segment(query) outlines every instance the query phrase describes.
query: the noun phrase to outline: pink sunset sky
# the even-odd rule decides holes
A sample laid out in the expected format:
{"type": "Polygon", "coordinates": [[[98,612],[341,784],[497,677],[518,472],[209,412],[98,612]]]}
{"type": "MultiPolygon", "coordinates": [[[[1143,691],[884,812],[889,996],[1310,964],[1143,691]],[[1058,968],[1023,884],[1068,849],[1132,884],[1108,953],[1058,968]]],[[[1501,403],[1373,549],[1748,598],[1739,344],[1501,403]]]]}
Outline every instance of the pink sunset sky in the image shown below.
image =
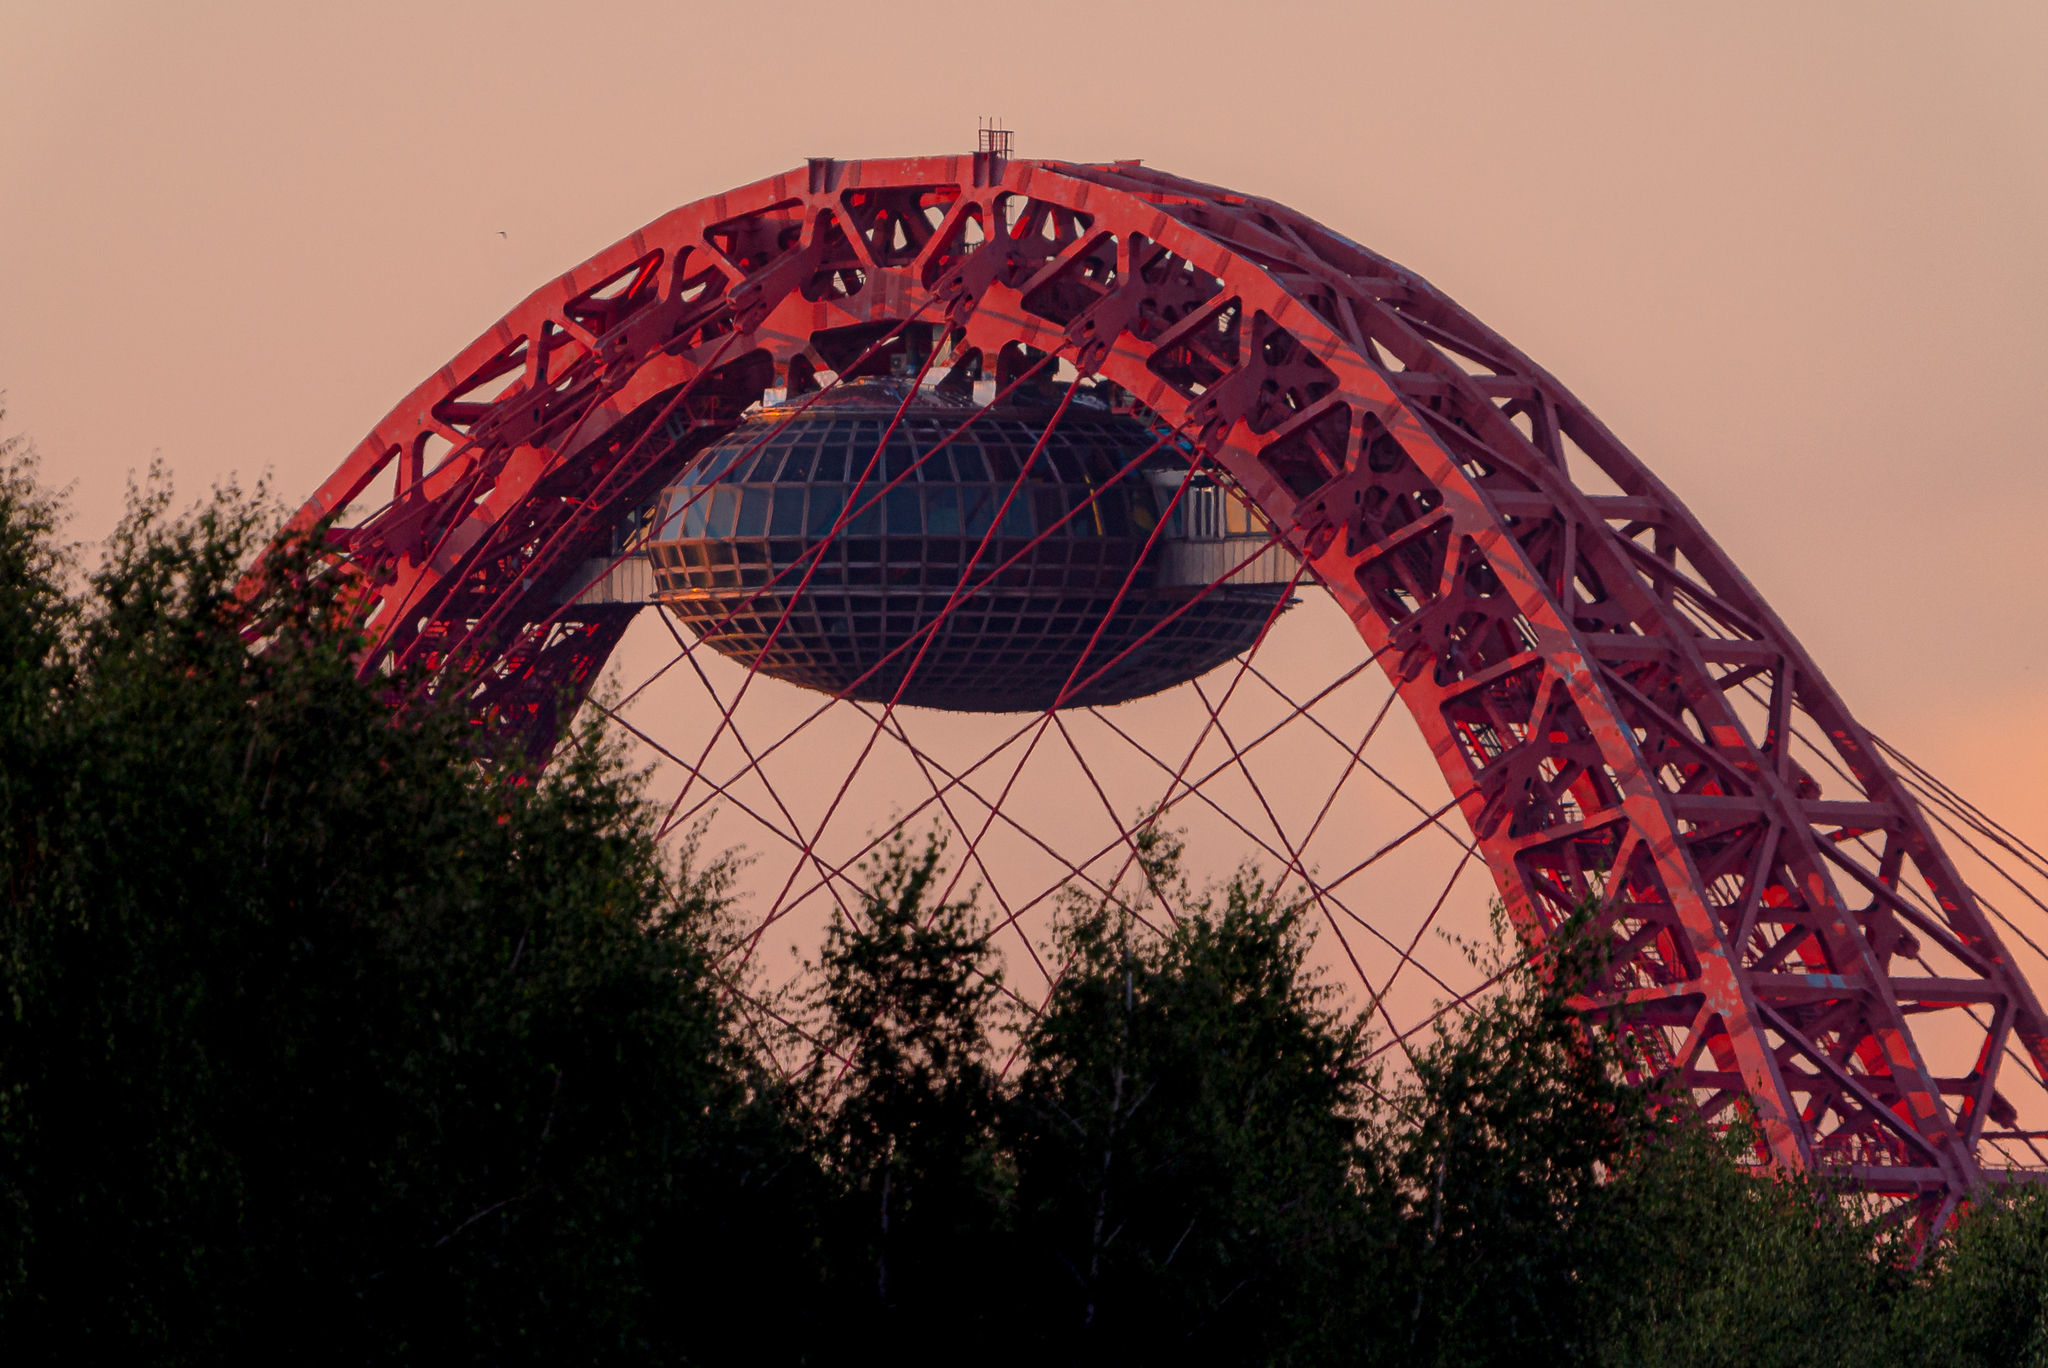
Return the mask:
{"type": "Polygon", "coordinates": [[[120,511],[126,477],[160,455],[189,496],[237,473],[300,501],[396,401],[533,289],[673,207],[819,157],[965,151],[982,116],[1002,117],[1024,158],[1127,159],[1283,201],[1424,274],[1569,384],[1693,509],[1806,644],[1863,721],[2032,840],[2048,837],[2048,593],[2040,572],[2048,513],[2048,446],[2032,410],[2048,393],[2048,8],[2035,3],[1678,6],[1046,3],[1016,8],[828,6],[801,1],[770,7],[677,4],[280,6],[17,3],[0,8],[0,432],[27,432],[71,495],[79,539],[102,537],[120,511]]]}

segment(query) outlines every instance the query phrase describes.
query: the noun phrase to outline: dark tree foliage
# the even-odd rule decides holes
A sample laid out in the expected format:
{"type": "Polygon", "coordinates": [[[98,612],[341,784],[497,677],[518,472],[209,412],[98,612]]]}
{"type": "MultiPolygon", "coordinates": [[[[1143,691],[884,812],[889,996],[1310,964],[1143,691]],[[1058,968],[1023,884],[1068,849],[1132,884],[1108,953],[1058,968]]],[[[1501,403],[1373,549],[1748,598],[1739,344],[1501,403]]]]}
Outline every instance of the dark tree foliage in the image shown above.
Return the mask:
{"type": "Polygon", "coordinates": [[[2048,1365],[2048,1191],[2028,1184],[1987,1192],[1959,1225],[1952,1238],[1933,1250],[1925,1276],[1914,1280],[1896,1308],[1893,1328],[1901,1362],[1940,1368],[1993,1368],[1993,1364],[2040,1368],[2048,1365]]]}
{"type": "Polygon", "coordinates": [[[866,867],[869,882],[856,919],[835,920],[822,950],[810,1004],[820,1046],[802,1089],[812,1104],[816,1152],[834,1187],[825,1234],[830,1300],[843,1333],[877,1337],[917,1359],[957,1352],[970,1334],[987,1333],[1004,1303],[993,1265],[1005,1235],[1004,1195],[1008,1182],[994,1130],[1000,1088],[992,1055],[1001,999],[999,973],[971,900],[939,902],[941,845],[935,840],[915,851],[899,830],[866,867]]]}
{"type": "Polygon", "coordinates": [[[1905,1288],[1913,1251],[1897,1234],[1868,1222],[1843,1193],[1804,1179],[1757,1179],[1738,1162],[1756,1141],[1743,1133],[1719,1136],[1689,1128],[1672,1131],[1582,1200],[1579,1227],[1584,1249],[1574,1262],[1581,1275],[1580,1309],[1587,1345],[1581,1361],[1610,1365],[1783,1365],[1867,1365],[1916,1361],[1893,1355],[1888,1317],[1905,1288]]]}
{"type": "Polygon", "coordinates": [[[188,517],[170,518],[160,485],[141,492],[81,595],[66,594],[54,507],[19,454],[0,482],[0,624],[8,649],[0,746],[0,951],[7,1012],[0,1019],[0,1309],[10,1341],[45,1336],[151,1359],[212,1359],[257,1343],[290,1357],[617,1358],[700,1345],[702,1327],[759,1306],[789,1262],[778,1183],[799,1159],[789,1126],[734,1041],[706,953],[722,907],[723,867],[663,869],[633,785],[591,734],[577,739],[538,786],[475,762],[460,728],[435,716],[404,727],[351,674],[348,638],[302,547],[276,563],[283,589],[254,616],[233,589],[268,522],[230,491],[188,517]],[[269,634],[269,650],[250,651],[243,630],[269,634]]]}
{"type": "Polygon", "coordinates": [[[1358,1275],[1357,1250],[1392,1238],[1389,1176],[1376,1146],[1368,1102],[1380,1079],[1365,1062],[1365,1034],[1337,1011],[1334,992],[1307,971],[1303,905],[1286,900],[1249,869],[1202,897],[1191,896],[1177,875],[1178,846],[1154,833],[1141,851],[1147,883],[1174,919],[1158,935],[1139,926],[1132,911],[1070,898],[1054,946],[1062,975],[1049,1003],[1024,1036],[1026,1064],[1007,1109],[1005,1133],[1017,1167],[1020,1273],[1045,1348],[1125,1361],[1198,1345],[1225,1360],[1254,1362],[1294,1355],[1318,1342],[1332,1307],[1376,1305],[1382,1289],[1358,1275]]]}
{"type": "Polygon", "coordinates": [[[2048,1365],[2048,1194],[2024,1186],[1988,1190],[1931,1246],[1853,1191],[1758,1173],[1749,1136],[1709,1132],[1630,1080],[1629,1061],[1572,1006],[1600,962],[1594,913],[1430,1037],[1374,1044],[1355,1009],[1313,973],[1307,903],[1246,867],[1216,888],[1189,889],[1171,836],[1144,838],[1137,889],[1110,901],[1069,888],[1045,957],[1056,986],[1042,1005],[1009,994],[972,892],[951,899],[942,846],[894,834],[785,1014],[757,1012],[729,915],[731,858],[664,860],[638,782],[593,729],[570,738],[543,779],[488,759],[452,717],[390,707],[415,681],[357,682],[345,609],[323,585],[311,537],[268,560],[270,592],[244,600],[235,586],[273,519],[231,490],[181,518],[153,480],[88,575],[59,540],[64,513],[21,445],[0,445],[0,1340],[152,1362],[288,1359],[815,1363],[839,1360],[1422,1365],[2048,1365]]]}
{"type": "MultiPolygon", "coordinates": [[[[1511,974],[1503,991],[1412,1054],[1412,1072],[1394,1105],[1402,1120],[1389,1144],[1408,1205],[1402,1236],[1403,1281],[1413,1292],[1404,1316],[1416,1361],[1438,1363],[1569,1361],[1587,1351],[1579,1292],[1585,1239],[1580,1219],[1607,1171],[1654,1137],[1656,1128],[1646,1092],[1627,1083],[1609,1034],[1590,1034],[1566,998],[1598,965],[1581,921],[1561,928],[1547,974],[1511,974]]],[[[1507,938],[1497,910],[1494,954],[1507,938]]]]}

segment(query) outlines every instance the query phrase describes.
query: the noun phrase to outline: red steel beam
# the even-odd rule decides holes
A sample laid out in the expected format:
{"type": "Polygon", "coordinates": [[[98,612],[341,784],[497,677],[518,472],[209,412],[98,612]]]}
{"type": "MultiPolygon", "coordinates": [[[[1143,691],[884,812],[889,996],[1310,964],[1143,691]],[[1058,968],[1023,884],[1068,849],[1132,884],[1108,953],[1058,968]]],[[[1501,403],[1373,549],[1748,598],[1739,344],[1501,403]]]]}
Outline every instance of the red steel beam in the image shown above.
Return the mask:
{"type": "Polygon", "coordinates": [[[1423,279],[1280,204],[1139,167],[1013,160],[991,154],[812,164],[674,211],[534,294],[393,409],[301,510],[298,526],[335,512],[393,471],[390,505],[331,541],[371,630],[366,675],[401,657],[486,676],[479,711],[543,755],[560,717],[539,698],[575,699],[617,636],[589,623],[571,643],[560,604],[610,512],[648,495],[724,431],[828,329],[926,327],[955,352],[1060,351],[1193,437],[1196,452],[1241,491],[1344,610],[1418,722],[1524,942],[1533,951],[1582,903],[1626,952],[1600,993],[1639,1004],[1710,1111],[1739,1096],[1782,1165],[1836,1168],[1935,1213],[1980,1180],[1974,1149],[2001,1052],[1991,1049],[1957,1107],[1924,1061],[1894,980],[1909,879],[1930,888],[1939,943],[2039,1069],[2048,1065],[2048,1019],[1910,792],[1793,636],[1681,502],[1553,377],[1423,279]],[[1829,792],[1792,757],[1792,722],[1803,713],[1844,775],[1829,792]],[[1884,833],[1879,867],[1844,883],[1837,847],[1845,831],[1884,833]],[[1731,691],[1753,682],[1770,698],[1761,724],[1738,708],[1731,691]],[[921,231],[907,248],[892,234],[913,218],[921,231]],[[1622,494],[1588,494],[1596,476],[1622,494]]]}

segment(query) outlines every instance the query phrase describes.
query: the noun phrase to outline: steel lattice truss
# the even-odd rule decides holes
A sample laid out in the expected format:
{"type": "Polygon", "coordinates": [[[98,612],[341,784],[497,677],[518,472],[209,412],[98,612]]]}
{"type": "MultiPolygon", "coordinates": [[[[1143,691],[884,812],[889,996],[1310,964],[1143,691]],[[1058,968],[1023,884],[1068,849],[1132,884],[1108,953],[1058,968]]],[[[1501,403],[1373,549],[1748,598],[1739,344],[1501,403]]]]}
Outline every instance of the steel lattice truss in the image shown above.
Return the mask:
{"type": "MultiPolygon", "coordinates": [[[[302,509],[300,526],[343,509],[389,472],[394,498],[355,528],[329,534],[373,632],[364,674],[424,664],[442,690],[465,689],[478,717],[543,758],[635,611],[582,593],[619,555],[614,526],[777,385],[798,396],[861,375],[979,368],[1005,387],[1038,382],[1054,359],[1111,385],[1254,506],[1354,625],[1436,756],[1455,807],[1531,951],[1588,900],[1617,944],[1613,967],[1587,1006],[1623,1006],[1647,1061],[1678,1074],[1710,1117],[1746,1103],[1778,1164],[1842,1171],[1937,1218],[1982,1178],[1975,1152],[2014,1112],[1994,1088],[2007,1056],[2048,1067],[2048,1020],[1897,774],[1778,618],[1674,495],[1553,377],[1422,279],[1281,205],[1126,164],[1080,165],[982,155],[845,162],[825,160],[674,211],[534,294],[396,407],[302,509]],[[1913,1028],[1927,1013],[1979,1043],[1974,1067],[1955,1077],[1932,1072],[1913,1028]]],[[[983,778],[927,770],[937,803],[983,778]]],[[[995,792],[978,798],[984,830],[1001,816],[995,792]]],[[[887,732],[889,707],[861,706],[887,732]]],[[[845,875],[816,862],[821,887],[845,875]]],[[[1051,709],[1034,726],[1067,728],[1051,709]]]]}

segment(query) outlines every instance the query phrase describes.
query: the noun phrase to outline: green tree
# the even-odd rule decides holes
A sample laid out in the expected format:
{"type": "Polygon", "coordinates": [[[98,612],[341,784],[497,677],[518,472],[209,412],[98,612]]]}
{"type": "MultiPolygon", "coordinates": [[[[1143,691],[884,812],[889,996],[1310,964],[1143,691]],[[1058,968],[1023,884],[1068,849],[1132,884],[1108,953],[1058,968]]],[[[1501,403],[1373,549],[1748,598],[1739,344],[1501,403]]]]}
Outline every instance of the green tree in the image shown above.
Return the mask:
{"type": "Polygon", "coordinates": [[[190,515],[172,518],[161,482],[139,491],[100,566],[74,596],[54,533],[59,509],[19,451],[0,480],[0,626],[9,646],[0,738],[0,964],[7,1012],[0,1019],[0,1317],[11,1340],[41,1335],[155,1360],[214,1359],[261,1344],[290,1357],[670,1357],[700,1342],[704,1325],[763,1308],[778,1281],[801,1280],[806,1168],[770,1080],[735,1047],[728,1003],[706,951],[722,927],[726,867],[664,867],[635,783],[592,731],[573,738],[544,782],[524,782],[477,759],[459,722],[430,714],[396,727],[384,700],[353,677],[354,638],[308,538],[273,560],[275,592],[245,603],[234,591],[241,569],[275,523],[260,503],[226,490],[190,515]]]}
{"type": "Polygon", "coordinates": [[[835,1178],[838,1192],[827,1227],[833,1302],[849,1333],[885,1335],[900,1353],[933,1354],[955,1349],[999,1313],[991,1275],[1005,1235],[1006,1172],[995,1133],[999,1087],[991,1052],[1001,1017],[1001,978],[973,897],[940,902],[943,843],[934,836],[918,848],[899,829],[864,868],[868,880],[857,916],[834,919],[820,954],[810,1003],[820,1046],[805,1078],[823,1167],[835,1178]]]}
{"type": "Polygon", "coordinates": [[[1990,1368],[1994,1365],[2035,1368],[2048,1364],[2048,1193],[2037,1185],[2017,1183],[1981,1191],[1946,1240],[1931,1250],[1920,1274],[1897,1301],[1891,1328],[1898,1361],[1936,1368],[1990,1368]]]}
{"type": "Polygon", "coordinates": [[[1982,1192],[1946,1239],[1924,1251],[1855,1191],[1754,1171],[1746,1136],[1714,1134],[1635,1084],[1613,1033],[1587,1033],[1575,991],[1599,975],[1594,912],[1384,1076],[1363,1024],[1311,970],[1309,904],[1247,869],[1196,895],[1179,873],[1175,842],[1154,833],[1139,850],[1145,898],[1062,894],[1055,991],[1033,1020],[1011,1006],[974,896],[945,902],[943,847],[896,834],[872,865],[855,914],[832,926],[806,990],[816,1057],[793,1081],[740,1030],[729,859],[663,858],[638,779],[592,727],[574,733],[544,777],[483,758],[460,720],[427,708],[395,725],[388,693],[354,678],[355,635],[311,536],[272,556],[269,593],[244,599],[235,586],[275,516],[231,490],[178,517],[160,480],[144,485],[94,571],[58,541],[65,515],[23,444],[0,445],[0,1334],[167,1362],[266,1352],[299,1358],[634,1359],[813,1361],[857,1345],[899,1357],[1313,1363],[1954,1366],[2048,1363],[2048,1196],[2021,1186],[1982,1192]]]}
{"type": "MultiPolygon", "coordinates": [[[[1582,1215],[1608,1173],[1642,1143],[1648,1096],[1629,1084],[1610,1035],[1590,1032],[1571,999],[1599,968],[1597,948],[1580,918],[1559,928],[1546,961],[1508,973],[1500,990],[1439,1027],[1435,1037],[1412,1055],[1413,1068],[1394,1100],[1389,1157],[1400,1178],[1406,1209],[1401,1244],[1404,1334],[1410,1362],[1458,1364],[1585,1361],[1591,1351],[1581,1297],[1582,1215]]],[[[1493,949],[1475,954],[1475,962],[1498,973],[1508,944],[1503,911],[1496,905],[1493,949]]]]}
{"type": "MultiPolygon", "coordinates": [[[[1362,1027],[1339,1012],[1334,992],[1308,969],[1306,905],[1269,886],[1251,868],[1197,897],[1180,877],[1178,843],[1154,831],[1140,851],[1146,884],[1174,920],[1156,932],[1141,927],[1126,902],[1069,895],[1054,945],[1062,971],[1050,1003],[1025,1034],[1025,1067],[1008,1112],[1008,1134],[1018,1172],[1021,1283],[1039,1308],[1034,1319],[1051,1345],[1095,1359],[1151,1359],[1187,1345],[1218,1361],[1265,1362],[1313,1358],[1336,1306],[1374,1304],[1381,1290],[1359,1272],[1357,1252],[1387,1236],[1386,1174],[1373,1144],[1367,1097],[1377,1085],[1362,1027]]],[[[1357,1345],[1336,1356],[1355,1363],[1357,1345]]]]}
{"type": "Polygon", "coordinates": [[[1577,1266],[1585,1321],[1597,1364],[1681,1368],[1853,1365],[1870,1368],[1896,1361],[1888,1341],[1888,1320],[1912,1258],[1903,1241],[1871,1221],[1853,1195],[1809,1178],[1760,1172],[1751,1165],[1756,1141],[1742,1127],[1724,1135],[1689,1126],[1672,1130],[1618,1166],[1611,1180],[1583,1199],[1577,1222],[1577,1266]]]}
{"type": "MultiPolygon", "coordinates": [[[[1393,1141],[1409,1204],[1403,1239],[1415,1362],[1454,1364],[1545,1362],[1628,1365],[1717,1366],[1855,1364],[1867,1368],[1891,1362],[1885,1329],[1911,1256],[1849,1190],[1754,1168],[1755,1139],[1741,1126],[1722,1134],[1699,1123],[1687,1099],[1631,1083],[1625,1014],[1589,1033],[1578,994],[1605,969],[1596,908],[1559,927],[1551,956],[1508,975],[1504,990],[1442,1030],[1422,1052],[1399,1101],[1393,1141]]],[[[1481,961],[1498,969],[1507,939],[1497,911],[1495,946],[1481,961]]]]}

